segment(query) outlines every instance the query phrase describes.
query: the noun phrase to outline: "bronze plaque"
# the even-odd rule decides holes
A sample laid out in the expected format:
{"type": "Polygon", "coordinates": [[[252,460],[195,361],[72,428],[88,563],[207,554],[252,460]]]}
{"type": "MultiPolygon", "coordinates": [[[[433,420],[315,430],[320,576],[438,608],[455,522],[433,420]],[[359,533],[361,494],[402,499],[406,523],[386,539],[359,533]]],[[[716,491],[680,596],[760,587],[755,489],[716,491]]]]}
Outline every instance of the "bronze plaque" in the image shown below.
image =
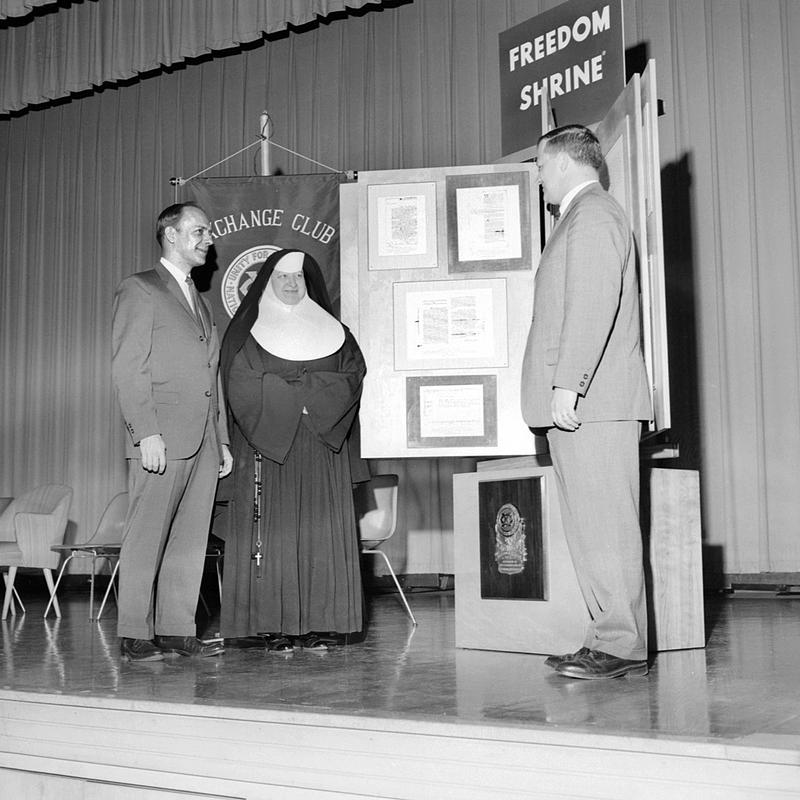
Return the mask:
{"type": "Polygon", "coordinates": [[[541,476],[514,480],[484,481],[479,483],[480,579],[481,599],[496,599],[546,600],[543,535],[544,526],[541,476]]]}

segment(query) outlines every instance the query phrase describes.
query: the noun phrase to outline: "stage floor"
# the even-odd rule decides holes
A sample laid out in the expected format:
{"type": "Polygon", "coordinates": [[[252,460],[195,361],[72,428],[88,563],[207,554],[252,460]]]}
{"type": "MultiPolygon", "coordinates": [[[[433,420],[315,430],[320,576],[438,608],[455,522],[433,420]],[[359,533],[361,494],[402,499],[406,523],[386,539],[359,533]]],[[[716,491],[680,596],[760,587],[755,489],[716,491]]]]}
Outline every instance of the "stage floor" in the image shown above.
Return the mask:
{"type": "MultiPolygon", "coordinates": [[[[247,710],[248,719],[256,712],[347,716],[363,720],[358,725],[391,720],[393,725],[443,723],[472,729],[502,729],[511,740],[534,728],[538,737],[553,734],[603,735],[650,740],[652,748],[681,745],[689,754],[709,745],[722,745],[724,753],[764,751],[764,761],[791,769],[789,780],[797,780],[800,757],[800,693],[797,680],[800,661],[800,597],[742,593],[710,599],[707,605],[707,648],[654,655],[648,677],[595,682],[566,679],[544,667],[544,656],[454,648],[454,596],[452,591],[415,591],[408,595],[419,625],[413,628],[396,594],[379,595],[369,598],[369,629],[363,643],[336,647],[325,653],[297,651],[287,657],[257,649],[229,649],[219,658],[192,660],[173,655],[158,663],[130,664],[120,661],[113,605],[100,622],[88,621],[88,590],[75,586],[61,596],[62,619],[43,619],[44,599],[24,596],[28,613],[2,622],[1,698],[71,699],[96,707],[108,704],[142,708],[151,703],[192,705],[190,713],[231,714],[231,709],[247,710]]],[[[772,796],[793,797],[799,782],[772,796]]]]}

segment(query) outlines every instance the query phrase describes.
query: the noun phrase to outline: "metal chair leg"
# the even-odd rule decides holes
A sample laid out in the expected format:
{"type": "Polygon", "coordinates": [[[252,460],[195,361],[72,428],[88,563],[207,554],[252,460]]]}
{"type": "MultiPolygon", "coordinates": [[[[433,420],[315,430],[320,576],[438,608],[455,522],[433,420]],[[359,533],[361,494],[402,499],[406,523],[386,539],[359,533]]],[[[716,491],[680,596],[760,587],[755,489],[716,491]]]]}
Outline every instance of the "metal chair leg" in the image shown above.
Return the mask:
{"type": "MultiPolygon", "coordinates": [[[[42,570],[50,595],[50,600],[56,613],[56,617],[60,620],[61,616],[60,608],[57,597],[55,593],[55,588],[51,569],[47,568],[43,568],[42,570]]],[[[48,604],[48,610],[50,605],[48,604]]]]}
{"type": "Polygon", "coordinates": [[[96,563],[98,556],[93,552],[92,559],[90,581],[90,600],[89,619],[92,620],[94,612],[94,597],[95,585],[96,567],[96,563]]]}
{"type": "MultiPolygon", "coordinates": [[[[11,597],[9,609],[12,617],[16,617],[16,604],[20,605],[20,611],[24,614],[26,610],[17,591],[16,586],[12,583],[11,590],[11,597]]],[[[5,572],[3,575],[6,586],[8,585],[8,576],[5,572]]]]}
{"type": "MultiPolygon", "coordinates": [[[[113,557],[106,555],[94,554],[92,557],[92,570],[90,580],[90,607],[89,620],[95,619],[94,614],[95,580],[97,572],[96,562],[100,559],[104,560],[112,571],[112,575],[116,573],[112,564],[113,557]]],[[[115,600],[117,597],[116,585],[114,586],[115,600]]],[[[103,599],[108,596],[108,591],[103,599]]]]}
{"type": "MultiPolygon", "coordinates": [[[[110,592],[115,582],[119,567],[120,561],[117,559],[113,570],[98,613],[95,619],[99,620],[102,615],[104,609],[110,592]]],[[[116,589],[114,589],[115,595],[116,597],[116,589]]]]}
{"type": "Polygon", "coordinates": [[[23,604],[15,586],[11,588],[13,588],[12,607],[12,615],[14,616],[16,615],[14,598],[16,599],[16,603],[19,604],[21,612],[25,613],[26,610],[24,604],[23,604]]]}
{"type": "MultiPolygon", "coordinates": [[[[65,570],[70,561],[74,558],[74,554],[72,552],[63,562],[60,569],[49,601],[44,613],[44,617],[46,618],[53,603],[65,570]]],[[[60,613],[56,615],[60,617],[60,613]]]]}
{"type": "MultiPolygon", "coordinates": [[[[12,604],[12,597],[14,588],[14,584],[17,568],[16,566],[10,566],[7,573],[4,573],[5,587],[5,592],[2,610],[2,618],[4,621],[7,617],[9,609],[12,604]]],[[[12,610],[12,616],[15,616],[15,612],[12,610]]]]}
{"type": "Polygon", "coordinates": [[[378,549],[363,551],[382,556],[385,562],[399,593],[406,610],[413,624],[416,626],[417,624],[416,620],[411,610],[401,586],[388,558],[384,552],[378,549]]]}

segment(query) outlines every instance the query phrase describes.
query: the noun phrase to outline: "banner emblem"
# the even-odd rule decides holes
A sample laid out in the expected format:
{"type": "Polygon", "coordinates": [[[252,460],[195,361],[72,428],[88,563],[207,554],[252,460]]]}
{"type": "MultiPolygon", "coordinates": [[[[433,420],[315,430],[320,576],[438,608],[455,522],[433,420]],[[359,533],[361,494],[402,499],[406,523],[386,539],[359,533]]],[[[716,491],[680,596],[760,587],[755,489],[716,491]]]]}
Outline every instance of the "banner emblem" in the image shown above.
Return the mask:
{"type": "Polygon", "coordinates": [[[221,297],[223,305],[230,318],[232,318],[250,287],[260,268],[269,256],[283,248],[272,245],[261,245],[247,249],[233,258],[221,281],[221,297]]]}
{"type": "Polygon", "coordinates": [[[216,258],[208,275],[208,294],[220,336],[224,333],[262,264],[275,252],[288,249],[302,250],[320,266],[334,311],[338,311],[340,296],[339,254],[339,187],[347,179],[343,173],[316,175],[260,176],[221,178],[194,178],[190,183],[192,194],[210,220],[216,258]]]}

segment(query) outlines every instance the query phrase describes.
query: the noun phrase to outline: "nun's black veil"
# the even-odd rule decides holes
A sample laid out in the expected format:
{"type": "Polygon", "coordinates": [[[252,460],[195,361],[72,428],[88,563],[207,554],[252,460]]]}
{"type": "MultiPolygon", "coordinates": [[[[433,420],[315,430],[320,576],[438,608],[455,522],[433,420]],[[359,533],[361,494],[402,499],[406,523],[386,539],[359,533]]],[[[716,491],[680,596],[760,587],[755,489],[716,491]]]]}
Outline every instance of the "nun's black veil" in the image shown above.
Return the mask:
{"type": "Polygon", "coordinates": [[[220,369],[223,381],[223,385],[226,390],[231,366],[234,358],[247,339],[259,313],[259,302],[278,261],[290,252],[302,252],[304,256],[302,267],[308,296],[330,314],[334,316],[323,275],[318,263],[308,254],[296,249],[283,249],[272,254],[263,264],[228,326],[222,342],[220,360],[220,369]]]}

